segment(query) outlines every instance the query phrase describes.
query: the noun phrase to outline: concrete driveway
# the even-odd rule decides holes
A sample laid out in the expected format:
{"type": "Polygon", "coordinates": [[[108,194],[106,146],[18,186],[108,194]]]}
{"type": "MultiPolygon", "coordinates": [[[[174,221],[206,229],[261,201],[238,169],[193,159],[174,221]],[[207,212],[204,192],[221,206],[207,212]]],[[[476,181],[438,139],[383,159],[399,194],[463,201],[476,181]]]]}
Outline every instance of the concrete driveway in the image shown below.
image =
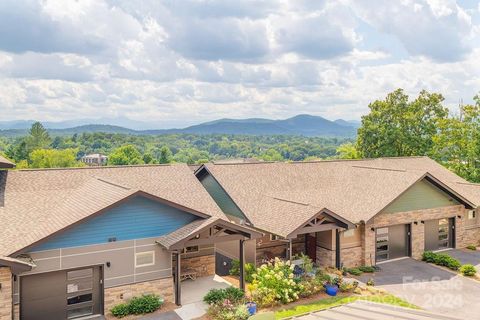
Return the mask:
{"type": "Polygon", "coordinates": [[[380,270],[374,274],[364,274],[358,279],[365,283],[369,278],[373,278],[377,287],[382,288],[401,298],[422,308],[433,312],[464,319],[476,319],[480,320],[480,305],[478,302],[480,295],[480,282],[457,275],[453,273],[414,259],[408,258],[379,264],[380,270]]]}

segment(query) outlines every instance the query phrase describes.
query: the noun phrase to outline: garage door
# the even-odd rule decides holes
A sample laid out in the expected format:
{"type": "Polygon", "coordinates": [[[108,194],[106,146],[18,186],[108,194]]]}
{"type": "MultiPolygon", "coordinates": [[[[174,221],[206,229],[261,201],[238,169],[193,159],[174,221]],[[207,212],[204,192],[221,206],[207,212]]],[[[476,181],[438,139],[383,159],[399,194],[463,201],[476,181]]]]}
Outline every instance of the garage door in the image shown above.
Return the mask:
{"type": "Polygon", "coordinates": [[[101,278],[101,267],[95,266],[86,268],[63,271],[45,273],[36,275],[22,276],[20,280],[20,316],[22,320],[49,320],[80,319],[80,318],[103,313],[103,300],[101,278]]]}
{"type": "Polygon", "coordinates": [[[410,225],[396,225],[392,226],[378,228],[376,230],[376,262],[379,262],[402,257],[409,255],[410,248],[410,225]]]}
{"type": "Polygon", "coordinates": [[[454,218],[446,218],[442,219],[430,220],[424,222],[425,232],[425,250],[429,250],[432,251],[455,247],[455,229],[454,225],[455,223],[454,218]]]}

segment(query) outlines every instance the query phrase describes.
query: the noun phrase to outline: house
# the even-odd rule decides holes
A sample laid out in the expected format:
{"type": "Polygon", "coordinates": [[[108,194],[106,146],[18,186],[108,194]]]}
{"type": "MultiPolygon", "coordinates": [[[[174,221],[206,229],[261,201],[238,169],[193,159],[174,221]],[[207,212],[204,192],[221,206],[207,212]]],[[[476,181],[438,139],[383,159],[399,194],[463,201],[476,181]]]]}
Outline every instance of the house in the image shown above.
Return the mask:
{"type": "MultiPolygon", "coordinates": [[[[301,252],[306,253],[320,265],[341,267],[346,266],[373,265],[389,260],[409,256],[419,259],[425,250],[440,250],[448,248],[460,248],[480,240],[479,220],[475,211],[480,203],[480,185],[467,182],[426,156],[405,158],[386,158],[367,160],[342,160],[307,162],[205,164],[196,171],[197,177],[230,220],[264,232],[265,236],[247,243],[246,256],[256,264],[276,256],[289,257],[301,252]]],[[[230,244],[223,243],[216,246],[218,260],[224,260],[224,265],[229,265],[229,261],[238,257],[238,249],[230,244]]],[[[228,271],[219,269],[220,274],[228,271]]]]}
{"type": "Polygon", "coordinates": [[[51,320],[106,314],[113,306],[141,293],[156,293],[171,301],[181,305],[181,272],[188,269],[200,276],[212,275],[215,270],[214,248],[216,243],[224,241],[235,241],[241,252],[245,241],[262,236],[259,232],[231,222],[218,207],[186,165],[156,165],[151,166],[100,167],[30,170],[0,170],[0,220],[3,228],[0,234],[0,319],[51,320]]]}
{"type": "MultiPolygon", "coordinates": [[[[274,257],[292,258],[297,253],[305,253],[322,266],[343,266],[372,265],[408,256],[419,259],[425,250],[442,250],[480,242],[480,229],[476,210],[480,202],[480,185],[467,182],[427,157],[307,162],[207,163],[193,170],[186,165],[156,165],[28,170],[0,170],[0,218],[3,228],[0,234],[0,319],[66,319],[105,314],[115,305],[143,293],[155,293],[179,305],[182,301],[182,287],[180,279],[185,270],[201,276],[226,273],[233,258],[258,264],[274,257]]],[[[11,167],[10,161],[0,159],[2,166],[11,167]]]]}
{"type": "Polygon", "coordinates": [[[81,156],[81,161],[89,166],[99,166],[106,165],[108,161],[108,156],[102,154],[96,153],[94,154],[89,154],[82,157],[81,156]]]}

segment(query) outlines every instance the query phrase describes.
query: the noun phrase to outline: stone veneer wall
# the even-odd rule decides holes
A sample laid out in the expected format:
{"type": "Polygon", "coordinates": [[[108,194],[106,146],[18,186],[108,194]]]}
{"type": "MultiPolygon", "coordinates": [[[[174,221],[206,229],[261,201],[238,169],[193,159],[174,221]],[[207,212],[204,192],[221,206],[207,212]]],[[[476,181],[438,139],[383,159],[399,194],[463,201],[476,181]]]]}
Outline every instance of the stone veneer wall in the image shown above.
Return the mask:
{"type": "Polygon", "coordinates": [[[341,263],[343,266],[348,268],[355,267],[363,265],[362,252],[362,247],[360,246],[354,246],[356,247],[342,248],[340,253],[341,259],[341,263]]]}
{"type": "Polygon", "coordinates": [[[184,257],[181,258],[181,270],[189,269],[194,269],[197,273],[197,277],[201,277],[213,275],[215,274],[215,255],[211,254],[213,255],[208,255],[188,258],[184,257]]]}
{"type": "Polygon", "coordinates": [[[335,250],[331,250],[318,246],[316,248],[316,253],[317,257],[316,261],[317,265],[324,267],[335,267],[335,250]]]}
{"type": "Polygon", "coordinates": [[[375,231],[371,231],[371,227],[376,228],[393,225],[404,224],[411,224],[412,245],[412,257],[416,259],[420,259],[424,250],[424,225],[421,221],[444,218],[448,218],[455,217],[456,227],[456,247],[461,248],[465,246],[464,236],[465,234],[464,225],[465,213],[466,211],[463,205],[452,206],[430,209],[418,210],[406,212],[386,213],[380,213],[369,221],[365,226],[362,235],[362,248],[363,264],[369,265],[375,263],[375,231]],[[459,220],[457,216],[461,217],[459,220]]]}
{"type": "Polygon", "coordinates": [[[12,296],[13,292],[12,279],[12,275],[10,269],[7,267],[0,267],[0,282],[1,286],[0,291],[0,320],[12,320],[12,311],[13,305],[12,296]]]}
{"type": "Polygon", "coordinates": [[[476,246],[480,245],[480,227],[478,226],[472,226],[470,227],[465,227],[464,234],[464,242],[465,246],[470,245],[476,245],[476,246]]]}
{"type": "Polygon", "coordinates": [[[110,288],[104,289],[104,309],[107,319],[116,319],[111,315],[110,311],[112,307],[118,304],[128,302],[132,297],[139,296],[143,294],[156,294],[162,296],[166,302],[173,302],[173,294],[174,290],[173,285],[173,277],[162,279],[154,280],[110,288]]]}

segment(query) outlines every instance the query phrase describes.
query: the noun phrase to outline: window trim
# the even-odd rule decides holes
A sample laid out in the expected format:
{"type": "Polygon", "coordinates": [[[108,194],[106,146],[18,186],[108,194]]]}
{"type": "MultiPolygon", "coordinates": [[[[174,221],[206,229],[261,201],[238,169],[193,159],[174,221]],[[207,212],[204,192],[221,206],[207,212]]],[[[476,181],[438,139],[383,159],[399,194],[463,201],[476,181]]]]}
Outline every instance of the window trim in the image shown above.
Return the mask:
{"type": "Polygon", "coordinates": [[[476,219],[476,210],[469,210],[467,214],[467,218],[468,220],[472,220],[476,219]],[[473,216],[470,216],[471,215],[473,216]]]}
{"type": "Polygon", "coordinates": [[[184,248],[182,253],[184,254],[197,253],[200,251],[200,247],[197,245],[195,246],[189,246],[184,248]],[[196,248],[196,250],[188,251],[186,250],[189,248],[196,248]]]}
{"type": "Polygon", "coordinates": [[[144,267],[151,266],[155,265],[155,251],[143,251],[141,252],[136,252],[135,255],[135,268],[139,268],[144,267]],[[152,258],[152,263],[138,265],[137,262],[137,257],[140,255],[145,255],[147,254],[151,254],[152,258]]]}

